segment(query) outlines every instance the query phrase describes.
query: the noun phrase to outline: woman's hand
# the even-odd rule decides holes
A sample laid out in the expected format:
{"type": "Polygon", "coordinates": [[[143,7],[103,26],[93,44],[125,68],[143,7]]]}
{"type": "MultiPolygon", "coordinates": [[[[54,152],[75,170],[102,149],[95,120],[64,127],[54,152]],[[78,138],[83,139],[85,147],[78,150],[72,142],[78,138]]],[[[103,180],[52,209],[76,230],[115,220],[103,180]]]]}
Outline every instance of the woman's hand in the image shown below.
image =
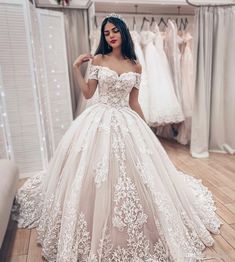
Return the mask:
{"type": "Polygon", "coordinates": [[[76,70],[76,72],[75,76],[78,82],[79,87],[81,90],[85,98],[88,99],[92,97],[96,90],[98,81],[93,79],[91,79],[87,82],[81,72],[80,67],[83,63],[88,61],[91,59],[93,59],[93,55],[89,54],[81,54],[81,55],[77,57],[73,64],[74,72],[74,74],[76,70]]]}
{"type": "Polygon", "coordinates": [[[88,61],[93,58],[93,55],[91,54],[80,54],[82,55],[78,56],[76,60],[74,61],[73,66],[75,68],[79,68],[83,63],[88,61]]]}

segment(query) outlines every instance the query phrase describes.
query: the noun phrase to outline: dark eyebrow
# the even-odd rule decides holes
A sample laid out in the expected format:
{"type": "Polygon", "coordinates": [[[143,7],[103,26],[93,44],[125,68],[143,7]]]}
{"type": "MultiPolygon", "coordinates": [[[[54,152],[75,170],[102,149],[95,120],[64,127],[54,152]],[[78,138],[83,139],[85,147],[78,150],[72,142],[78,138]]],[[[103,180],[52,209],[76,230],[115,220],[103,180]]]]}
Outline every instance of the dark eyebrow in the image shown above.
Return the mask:
{"type": "MultiPolygon", "coordinates": [[[[110,29],[112,30],[118,28],[116,26],[112,28],[110,29]]],[[[104,32],[109,32],[109,30],[104,30],[104,32]]]]}

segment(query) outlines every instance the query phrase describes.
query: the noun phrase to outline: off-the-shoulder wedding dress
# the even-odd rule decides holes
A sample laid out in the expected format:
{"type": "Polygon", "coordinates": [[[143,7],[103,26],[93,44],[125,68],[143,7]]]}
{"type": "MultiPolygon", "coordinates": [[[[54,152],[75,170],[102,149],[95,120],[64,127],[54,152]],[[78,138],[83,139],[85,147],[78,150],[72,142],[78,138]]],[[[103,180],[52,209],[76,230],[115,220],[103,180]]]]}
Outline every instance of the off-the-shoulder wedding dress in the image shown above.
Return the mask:
{"type": "Polygon", "coordinates": [[[18,191],[12,214],[18,222],[19,227],[37,227],[38,241],[41,245],[43,254],[48,261],[67,262],[167,262],[173,261],[182,262],[190,262],[197,261],[202,258],[202,249],[213,244],[213,238],[210,233],[219,233],[220,221],[216,215],[211,193],[200,181],[177,170],[171,162],[159,141],[152,131],[137,113],[131,109],[128,102],[129,94],[133,87],[139,89],[141,74],[133,72],[127,72],[120,75],[108,67],[91,65],[90,69],[89,78],[98,80],[99,98],[96,104],[86,109],[80,116],[75,119],[61,140],[49,164],[48,170],[28,179],[18,191]]]}

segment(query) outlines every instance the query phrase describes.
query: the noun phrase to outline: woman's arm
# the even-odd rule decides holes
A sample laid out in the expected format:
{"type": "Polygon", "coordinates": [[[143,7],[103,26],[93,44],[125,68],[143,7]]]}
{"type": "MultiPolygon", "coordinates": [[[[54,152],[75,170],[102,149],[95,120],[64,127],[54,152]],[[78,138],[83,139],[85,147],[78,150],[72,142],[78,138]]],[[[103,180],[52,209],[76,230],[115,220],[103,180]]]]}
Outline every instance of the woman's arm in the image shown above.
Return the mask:
{"type": "Polygon", "coordinates": [[[82,64],[90,59],[92,59],[92,64],[97,64],[98,60],[97,62],[98,58],[96,57],[94,57],[90,54],[82,54],[77,58],[73,64],[73,66],[76,76],[79,86],[83,94],[86,99],[90,99],[94,94],[97,87],[97,85],[98,81],[94,79],[89,79],[88,82],[86,82],[80,70],[80,68],[82,64]]]}

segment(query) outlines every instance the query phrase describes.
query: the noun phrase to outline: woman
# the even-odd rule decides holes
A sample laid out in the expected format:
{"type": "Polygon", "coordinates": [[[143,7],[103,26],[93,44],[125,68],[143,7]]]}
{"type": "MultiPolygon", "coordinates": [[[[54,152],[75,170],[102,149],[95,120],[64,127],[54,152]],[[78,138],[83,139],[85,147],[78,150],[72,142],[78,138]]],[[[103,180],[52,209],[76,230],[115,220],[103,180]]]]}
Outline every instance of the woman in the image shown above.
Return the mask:
{"type": "Polygon", "coordinates": [[[210,192],[198,180],[178,172],[173,165],[159,142],[145,122],[138,100],[141,72],[141,66],[137,61],[129,31],[123,20],[114,13],[103,20],[99,46],[94,57],[90,54],[80,55],[74,62],[81,90],[86,98],[91,98],[98,85],[99,99],[97,103],[87,109],[75,119],[60,142],[45,175],[40,174],[28,180],[17,193],[15,208],[15,215],[20,227],[37,227],[38,241],[42,246],[43,255],[47,260],[60,262],[85,261],[119,262],[196,261],[202,258],[202,249],[213,244],[213,239],[209,232],[219,233],[220,222],[215,213],[215,208],[210,192]],[[88,83],[85,82],[79,70],[82,63],[92,59],[88,83]]]}

